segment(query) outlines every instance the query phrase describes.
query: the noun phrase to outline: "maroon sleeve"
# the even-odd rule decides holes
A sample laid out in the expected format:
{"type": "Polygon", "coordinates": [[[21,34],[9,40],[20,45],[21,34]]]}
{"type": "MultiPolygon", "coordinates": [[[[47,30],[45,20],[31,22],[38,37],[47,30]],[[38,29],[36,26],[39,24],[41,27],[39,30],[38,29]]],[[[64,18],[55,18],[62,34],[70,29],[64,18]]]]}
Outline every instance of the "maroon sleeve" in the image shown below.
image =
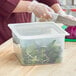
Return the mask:
{"type": "Polygon", "coordinates": [[[36,1],[49,5],[47,6],[51,6],[56,3],[59,3],[58,0],[38,0],[36,1]]]}
{"type": "Polygon", "coordinates": [[[19,1],[20,0],[0,0],[0,15],[7,18],[8,17],[12,14],[12,12],[15,8],[17,5],[19,1]]]}

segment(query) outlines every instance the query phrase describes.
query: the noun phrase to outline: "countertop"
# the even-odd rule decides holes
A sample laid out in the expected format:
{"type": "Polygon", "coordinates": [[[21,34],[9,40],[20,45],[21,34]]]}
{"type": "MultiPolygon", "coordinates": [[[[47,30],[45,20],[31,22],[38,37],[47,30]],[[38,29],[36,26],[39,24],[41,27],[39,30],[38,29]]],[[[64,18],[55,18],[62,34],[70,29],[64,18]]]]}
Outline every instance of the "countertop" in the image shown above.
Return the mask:
{"type": "Polygon", "coordinates": [[[9,40],[3,44],[1,45],[0,46],[0,76],[76,76],[76,42],[67,42],[65,43],[64,56],[63,61],[62,63],[54,64],[43,65],[29,66],[22,66],[16,57],[13,50],[12,43],[12,39],[9,40]]]}

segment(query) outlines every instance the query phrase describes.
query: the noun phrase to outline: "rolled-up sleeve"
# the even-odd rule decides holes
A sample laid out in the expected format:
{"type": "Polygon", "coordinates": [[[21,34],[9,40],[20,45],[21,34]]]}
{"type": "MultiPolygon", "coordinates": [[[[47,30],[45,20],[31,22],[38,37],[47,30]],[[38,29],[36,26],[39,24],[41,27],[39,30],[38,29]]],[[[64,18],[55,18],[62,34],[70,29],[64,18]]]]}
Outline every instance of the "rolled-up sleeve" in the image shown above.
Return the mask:
{"type": "Polygon", "coordinates": [[[16,7],[19,1],[20,0],[0,0],[0,15],[6,18],[10,16],[11,15],[13,11],[16,7]]]}
{"type": "Polygon", "coordinates": [[[59,2],[58,0],[38,0],[36,1],[49,5],[47,6],[51,6],[56,3],[60,3],[59,2]]]}

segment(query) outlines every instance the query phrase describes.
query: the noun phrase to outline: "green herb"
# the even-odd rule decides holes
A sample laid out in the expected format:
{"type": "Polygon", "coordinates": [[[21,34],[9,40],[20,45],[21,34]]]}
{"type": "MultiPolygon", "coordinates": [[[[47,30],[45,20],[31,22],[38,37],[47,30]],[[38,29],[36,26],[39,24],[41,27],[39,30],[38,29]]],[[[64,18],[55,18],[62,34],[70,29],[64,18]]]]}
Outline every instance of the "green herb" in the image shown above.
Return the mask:
{"type": "Polygon", "coordinates": [[[35,44],[37,43],[34,43],[27,47],[23,50],[22,49],[22,53],[24,61],[23,60],[24,64],[30,65],[28,64],[33,64],[31,65],[36,64],[45,64],[52,63],[56,63],[61,61],[61,57],[62,49],[60,45],[58,44],[57,44],[56,40],[54,40],[46,46],[39,46],[35,44]]]}

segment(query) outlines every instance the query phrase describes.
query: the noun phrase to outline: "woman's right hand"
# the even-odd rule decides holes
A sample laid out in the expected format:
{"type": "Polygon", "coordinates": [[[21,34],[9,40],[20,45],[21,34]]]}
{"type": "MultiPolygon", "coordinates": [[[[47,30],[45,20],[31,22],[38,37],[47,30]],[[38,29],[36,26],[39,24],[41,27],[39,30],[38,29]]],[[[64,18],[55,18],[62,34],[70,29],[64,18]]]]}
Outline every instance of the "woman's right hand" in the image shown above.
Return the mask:
{"type": "Polygon", "coordinates": [[[54,12],[51,8],[46,5],[42,3],[39,3],[35,1],[34,0],[31,4],[31,6],[30,4],[28,8],[29,12],[33,12],[36,16],[37,17],[41,19],[50,20],[52,19],[52,17],[51,13],[48,12],[54,12]]]}

